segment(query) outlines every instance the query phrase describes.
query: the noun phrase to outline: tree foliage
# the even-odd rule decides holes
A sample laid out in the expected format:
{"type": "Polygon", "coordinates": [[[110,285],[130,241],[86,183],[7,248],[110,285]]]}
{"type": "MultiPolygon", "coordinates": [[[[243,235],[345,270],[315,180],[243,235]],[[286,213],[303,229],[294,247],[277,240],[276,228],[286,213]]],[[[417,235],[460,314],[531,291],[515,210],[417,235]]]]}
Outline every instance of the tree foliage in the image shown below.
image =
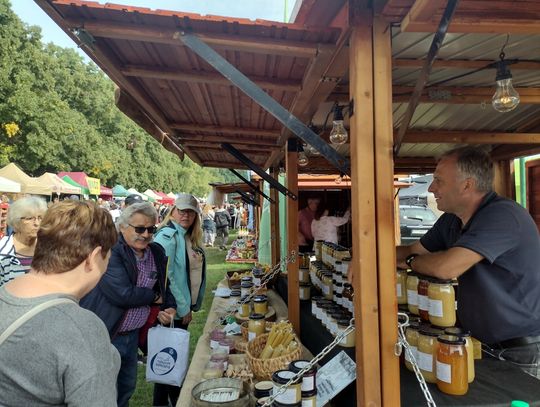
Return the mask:
{"type": "Polygon", "coordinates": [[[181,191],[203,196],[209,191],[208,182],[233,180],[227,171],[200,167],[187,158],[182,162],[176,156],[162,148],[155,140],[117,109],[114,103],[114,85],[93,62],[87,63],[72,49],[42,43],[40,27],[25,25],[11,9],[10,0],[0,0],[0,166],[14,161],[28,173],[37,176],[44,172],[81,171],[101,179],[102,183],[111,186],[118,184],[144,191],[148,188],[166,191],[181,191]],[[136,144],[131,150],[125,147],[134,139],[136,144]]]}

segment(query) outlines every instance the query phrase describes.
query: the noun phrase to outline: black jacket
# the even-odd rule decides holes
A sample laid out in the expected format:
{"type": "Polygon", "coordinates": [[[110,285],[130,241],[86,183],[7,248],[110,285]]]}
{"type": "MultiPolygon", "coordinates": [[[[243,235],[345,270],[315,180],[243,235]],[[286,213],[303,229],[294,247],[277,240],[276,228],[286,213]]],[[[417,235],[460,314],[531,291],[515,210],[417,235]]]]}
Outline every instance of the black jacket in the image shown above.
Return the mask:
{"type": "MultiPolygon", "coordinates": [[[[165,286],[165,278],[167,258],[161,246],[155,243],[150,243],[149,247],[153,255],[157,270],[158,276],[155,286],[151,289],[136,286],[138,273],[134,251],[127,244],[120,233],[118,241],[113,248],[107,270],[95,288],[80,300],[80,306],[94,312],[105,324],[111,337],[115,335],[126,312],[131,308],[152,304],[156,293],[163,293],[165,286]]],[[[177,308],[176,303],[167,283],[166,294],[162,295],[163,301],[160,309],[177,308]]]]}

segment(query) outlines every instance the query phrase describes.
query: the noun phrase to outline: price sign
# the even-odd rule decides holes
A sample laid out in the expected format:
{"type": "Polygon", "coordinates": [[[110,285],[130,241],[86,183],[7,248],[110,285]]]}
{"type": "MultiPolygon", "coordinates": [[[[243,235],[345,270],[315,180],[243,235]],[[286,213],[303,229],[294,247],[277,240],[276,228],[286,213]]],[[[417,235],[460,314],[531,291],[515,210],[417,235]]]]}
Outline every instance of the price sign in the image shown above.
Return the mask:
{"type": "Polygon", "coordinates": [[[317,407],[322,407],[343,390],[347,386],[356,379],[356,363],[343,351],[338,354],[318,370],[317,375],[317,407]]]}

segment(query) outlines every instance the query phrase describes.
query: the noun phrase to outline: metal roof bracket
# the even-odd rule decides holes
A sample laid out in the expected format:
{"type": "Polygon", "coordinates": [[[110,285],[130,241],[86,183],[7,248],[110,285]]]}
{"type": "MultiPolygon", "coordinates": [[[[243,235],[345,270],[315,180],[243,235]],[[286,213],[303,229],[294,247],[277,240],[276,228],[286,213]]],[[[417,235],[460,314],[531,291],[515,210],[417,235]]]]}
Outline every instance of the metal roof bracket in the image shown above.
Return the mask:
{"type": "Polygon", "coordinates": [[[271,203],[275,203],[274,201],[259,188],[254,184],[250,181],[244,177],[238,172],[234,169],[229,169],[230,171],[245,183],[256,193],[261,195],[271,203]]]}
{"type": "Polygon", "coordinates": [[[238,160],[247,166],[256,173],[262,178],[270,184],[270,186],[274,188],[284,195],[289,197],[294,200],[297,200],[297,196],[280,183],[261,168],[253,162],[229,143],[222,143],[221,146],[229,153],[238,160]]]}
{"type": "Polygon", "coordinates": [[[239,194],[242,198],[243,201],[254,206],[260,206],[260,204],[256,201],[249,195],[238,189],[236,189],[235,192],[239,194]]]}
{"type": "Polygon", "coordinates": [[[314,147],[331,163],[341,172],[350,176],[350,164],[349,160],[341,155],[308,127],[264,91],[218,53],[195,35],[184,31],[174,36],[182,41],[184,45],[189,48],[218,71],[248,96],[279,121],[292,132],[306,143],[314,147]]]}

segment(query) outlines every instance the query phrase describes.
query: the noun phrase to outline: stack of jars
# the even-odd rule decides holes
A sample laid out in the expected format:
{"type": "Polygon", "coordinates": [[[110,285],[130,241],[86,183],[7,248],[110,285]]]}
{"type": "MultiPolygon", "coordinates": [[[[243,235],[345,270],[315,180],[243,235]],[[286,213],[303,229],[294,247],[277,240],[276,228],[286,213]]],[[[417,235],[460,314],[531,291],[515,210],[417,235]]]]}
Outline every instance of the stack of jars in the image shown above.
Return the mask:
{"type": "Polygon", "coordinates": [[[311,266],[311,257],[315,254],[311,253],[299,253],[299,290],[300,288],[299,296],[300,300],[309,300],[311,296],[310,272],[311,266]]]}
{"type": "MultiPolygon", "coordinates": [[[[317,296],[311,298],[311,311],[313,316],[317,318],[326,329],[335,337],[348,326],[352,317],[352,313],[347,310],[333,301],[321,296],[317,296]]],[[[343,339],[340,345],[346,347],[354,347],[354,332],[343,339]]]]}
{"type": "MultiPolygon", "coordinates": [[[[396,288],[398,304],[402,306],[406,305],[410,314],[410,324],[407,328],[406,333],[407,342],[411,345],[412,354],[417,363],[424,378],[429,383],[437,383],[438,388],[445,393],[456,395],[465,394],[468,390],[468,384],[474,380],[474,356],[470,334],[454,327],[456,320],[455,282],[451,280],[441,280],[402,270],[397,270],[396,288]]],[[[412,370],[411,358],[407,352],[405,358],[405,363],[408,369],[412,370]]]]}
{"type": "Polygon", "coordinates": [[[321,260],[324,264],[334,270],[336,261],[341,261],[348,258],[350,261],[350,251],[346,248],[337,244],[330,242],[325,241],[321,243],[321,260]]]}

